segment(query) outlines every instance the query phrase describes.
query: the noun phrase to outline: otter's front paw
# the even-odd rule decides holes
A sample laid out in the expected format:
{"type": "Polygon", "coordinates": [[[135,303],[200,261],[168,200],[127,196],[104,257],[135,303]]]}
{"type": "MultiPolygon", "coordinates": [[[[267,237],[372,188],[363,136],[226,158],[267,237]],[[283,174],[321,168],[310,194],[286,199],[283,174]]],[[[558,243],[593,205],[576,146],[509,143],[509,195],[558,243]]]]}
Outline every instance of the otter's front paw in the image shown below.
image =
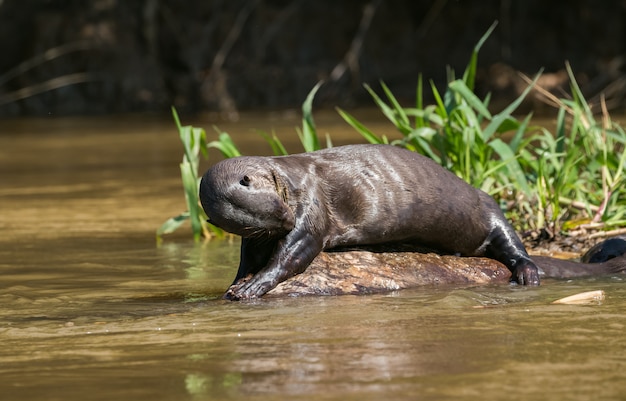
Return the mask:
{"type": "Polygon", "coordinates": [[[242,283],[238,282],[237,284],[231,286],[224,295],[222,298],[235,301],[251,299],[260,297],[276,286],[270,282],[256,279],[253,277],[252,279],[242,283]]]}

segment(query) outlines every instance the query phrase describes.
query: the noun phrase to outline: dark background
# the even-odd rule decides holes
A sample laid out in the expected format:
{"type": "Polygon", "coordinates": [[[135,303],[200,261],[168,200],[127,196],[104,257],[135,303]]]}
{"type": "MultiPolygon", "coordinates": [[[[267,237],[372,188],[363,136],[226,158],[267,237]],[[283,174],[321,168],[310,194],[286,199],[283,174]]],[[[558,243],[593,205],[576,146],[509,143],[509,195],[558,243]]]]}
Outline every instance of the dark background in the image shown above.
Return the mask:
{"type": "Polygon", "coordinates": [[[447,64],[461,73],[476,42],[496,19],[499,24],[480,52],[478,93],[494,92],[495,104],[512,99],[524,86],[516,71],[532,75],[543,67],[546,74],[541,84],[556,92],[568,86],[563,66],[569,60],[586,95],[592,98],[605,89],[614,109],[623,107],[626,2],[622,0],[437,0],[431,1],[409,0],[182,0],[0,0],[0,115],[55,115],[163,111],[174,105],[183,112],[255,110],[298,107],[318,80],[326,80],[317,98],[317,105],[352,107],[373,105],[361,84],[383,81],[405,102],[413,101],[418,73],[440,85],[445,85],[447,64]]]}

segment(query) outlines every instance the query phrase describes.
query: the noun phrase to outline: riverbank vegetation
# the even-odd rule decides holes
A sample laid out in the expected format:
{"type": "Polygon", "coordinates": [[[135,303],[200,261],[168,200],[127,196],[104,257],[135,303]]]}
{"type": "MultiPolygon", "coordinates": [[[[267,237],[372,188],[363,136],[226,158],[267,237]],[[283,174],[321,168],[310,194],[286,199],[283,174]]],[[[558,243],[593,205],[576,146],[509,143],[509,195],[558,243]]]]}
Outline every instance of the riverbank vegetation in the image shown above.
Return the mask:
{"type": "MultiPolygon", "coordinates": [[[[612,122],[603,99],[597,110],[584,99],[570,66],[566,65],[571,87],[571,98],[558,98],[537,85],[538,73],[535,79],[528,79],[528,87],[518,98],[496,113],[490,111],[490,95],[479,99],[474,90],[479,50],[493,29],[493,25],[474,48],[465,71],[458,78],[454,71],[448,70],[448,84],[443,92],[431,81],[425,83],[420,76],[417,86],[415,104],[409,107],[403,106],[385,84],[381,82],[382,95],[366,84],[366,89],[381,112],[400,133],[402,137],[393,141],[372,131],[345,110],[338,109],[338,113],[369,143],[388,143],[421,153],[433,159],[463,179],[493,196],[500,204],[507,217],[528,244],[571,237],[594,238],[626,232],[626,190],[623,185],[626,166],[626,132],[617,122],[612,122]],[[554,129],[532,125],[532,113],[519,117],[514,113],[531,90],[557,109],[554,129]],[[425,104],[424,90],[430,90],[435,103],[425,104]]],[[[190,220],[195,238],[221,236],[221,231],[208,225],[198,201],[198,160],[210,148],[216,148],[226,157],[234,157],[240,154],[228,133],[219,132],[216,140],[208,142],[206,132],[200,128],[181,125],[175,111],[174,116],[185,151],[181,171],[188,211],[165,222],[157,232],[158,237],[175,230],[186,220],[190,220]]],[[[303,105],[302,128],[297,132],[306,153],[322,148],[315,127],[311,105],[319,84],[309,94],[303,105]]],[[[277,156],[286,154],[285,148],[276,136],[263,134],[277,156]]],[[[332,146],[331,139],[326,137],[325,146],[332,146]]]]}

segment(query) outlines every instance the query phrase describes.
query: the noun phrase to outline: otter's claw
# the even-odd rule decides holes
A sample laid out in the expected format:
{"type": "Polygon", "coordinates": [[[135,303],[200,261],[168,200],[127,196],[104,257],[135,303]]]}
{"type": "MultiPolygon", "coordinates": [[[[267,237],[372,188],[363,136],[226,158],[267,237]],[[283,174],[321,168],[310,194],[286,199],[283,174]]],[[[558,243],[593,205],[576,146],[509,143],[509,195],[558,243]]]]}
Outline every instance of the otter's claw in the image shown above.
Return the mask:
{"type": "Polygon", "coordinates": [[[273,283],[257,279],[257,277],[255,277],[240,284],[238,283],[230,287],[222,298],[234,301],[246,300],[260,297],[276,286],[273,283]]]}

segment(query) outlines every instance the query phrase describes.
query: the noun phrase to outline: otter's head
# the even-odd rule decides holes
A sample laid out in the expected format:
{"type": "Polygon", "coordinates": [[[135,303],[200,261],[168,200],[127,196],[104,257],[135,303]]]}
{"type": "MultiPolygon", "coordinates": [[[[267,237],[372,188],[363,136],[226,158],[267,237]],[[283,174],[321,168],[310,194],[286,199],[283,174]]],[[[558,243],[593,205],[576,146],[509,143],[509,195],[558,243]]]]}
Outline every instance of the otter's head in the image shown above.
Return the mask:
{"type": "Polygon", "coordinates": [[[200,198],[202,206],[211,223],[231,233],[246,237],[282,237],[292,230],[295,224],[295,217],[287,202],[288,191],[284,182],[276,173],[272,167],[271,159],[260,157],[239,157],[221,161],[208,170],[204,175],[200,184],[200,198]]]}

